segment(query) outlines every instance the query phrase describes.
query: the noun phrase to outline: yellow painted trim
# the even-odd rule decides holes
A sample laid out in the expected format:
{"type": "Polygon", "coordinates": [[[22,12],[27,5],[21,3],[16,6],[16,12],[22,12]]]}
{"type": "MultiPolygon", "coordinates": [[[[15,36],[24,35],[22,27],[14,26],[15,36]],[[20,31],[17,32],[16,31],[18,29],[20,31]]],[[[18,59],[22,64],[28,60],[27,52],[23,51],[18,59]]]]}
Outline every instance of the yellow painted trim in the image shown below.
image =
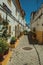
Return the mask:
{"type": "MultiPolygon", "coordinates": [[[[0,61],[0,65],[6,65],[7,64],[9,60],[12,55],[12,51],[8,51],[10,52],[5,56],[5,58],[1,63],[0,61]]],[[[16,48],[18,46],[19,42],[19,40],[16,40],[18,41],[15,43],[16,44],[11,47],[16,48]]],[[[24,35],[23,35],[19,38],[21,39],[24,35]]]]}
{"type": "Polygon", "coordinates": [[[43,41],[42,33],[43,33],[42,31],[36,31],[37,38],[40,43],[42,43],[43,41]]]}
{"type": "Polygon", "coordinates": [[[19,40],[17,40],[16,43],[11,45],[10,43],[9,46],[9,47],[14,48],[16,48],[18,44],[19,40]]]}
{"type": "Polygon", "coordinates": [[[19,42],[19,40],[17,40],[17,42],[15,44],[15,48],[18,46],[19,42]]]}
{"type": "Polygon", "coordinates": [[[0,61],[0,65],[6,65],[8,62],[12,54],[12,52],[10,50],[9,52],[5,57],[5,58],[1,63],[0,61]]]}

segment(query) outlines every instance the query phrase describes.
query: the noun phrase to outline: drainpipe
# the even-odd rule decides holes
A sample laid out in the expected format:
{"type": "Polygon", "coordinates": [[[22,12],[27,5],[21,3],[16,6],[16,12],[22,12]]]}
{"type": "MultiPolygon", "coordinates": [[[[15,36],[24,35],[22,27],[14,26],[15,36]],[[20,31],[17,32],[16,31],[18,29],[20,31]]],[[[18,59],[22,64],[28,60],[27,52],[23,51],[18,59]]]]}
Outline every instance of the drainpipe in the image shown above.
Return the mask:
{"type": "Polygon", "coordinates": [[[7,21],[7,11],[6,13],[6,23],[7,21]]]}
{"type": "MultiPolygon", "coordinates": [[[[7,22],[7,11],[6,13],[6,24],[7,22]]],[[[7,34],[7,23],[6,25],[6,36],[7,34]]],[[[6,38],[7,40],[7,35],[6,38]]]]}

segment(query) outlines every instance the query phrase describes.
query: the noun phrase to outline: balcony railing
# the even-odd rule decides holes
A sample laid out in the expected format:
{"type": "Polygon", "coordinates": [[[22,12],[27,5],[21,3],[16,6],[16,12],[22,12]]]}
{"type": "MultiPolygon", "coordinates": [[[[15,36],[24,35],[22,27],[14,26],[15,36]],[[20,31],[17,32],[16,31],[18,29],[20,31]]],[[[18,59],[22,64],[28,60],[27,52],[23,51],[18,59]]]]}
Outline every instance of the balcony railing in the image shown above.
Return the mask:
{"type": "Polygon", "coordinates": [[[24,24],[23,24],[16,19],[13,15],[9,13],[4,9],[3,8],[3,7],[0,3],[0,10],[1,10],[6,13],[8,14],[6,15],[8,15],[15,21],[21,25],[24,26],[24,24]]]}

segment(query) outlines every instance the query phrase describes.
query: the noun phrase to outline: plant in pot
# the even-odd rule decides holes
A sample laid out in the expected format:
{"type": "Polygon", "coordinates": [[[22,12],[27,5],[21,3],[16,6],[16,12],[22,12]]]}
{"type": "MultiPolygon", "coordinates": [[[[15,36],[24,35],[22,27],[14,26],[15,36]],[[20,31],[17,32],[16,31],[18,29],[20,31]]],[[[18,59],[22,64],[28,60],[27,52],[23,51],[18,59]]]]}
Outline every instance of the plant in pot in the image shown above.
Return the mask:
{"type": "Polygon", "coordinates": [[[8,54],[9,50],[9,47],[6,43],[4,46],[4,55],[8,54]]]}
{"type": "Polygon", "coordinates": [[[3,43],[4,47],[3,45],[4,55],[8,54],[9,50],[9,46],[7,42],[8,41],[3,40],[3,43]]]}
{"type": "Polygon", "coordinates": [[[10,43],[11,44],[15,44],[16,40],[16,38],[14,37],[12,37],[10,43]]]}
{"type": "Polygon", "coordinates": [[[1,46],[0,49],[0,61],[4,60],[3,59],[4,52],[1,46]]]}
{"type": "Polygon", "coordinates": [[[0,48],[1,46],[4,53],[5,54],[3,55],[8,54],[9,49],[9,45],[6,43],[8,42],[3,39],[0,39],[0,48]]]}

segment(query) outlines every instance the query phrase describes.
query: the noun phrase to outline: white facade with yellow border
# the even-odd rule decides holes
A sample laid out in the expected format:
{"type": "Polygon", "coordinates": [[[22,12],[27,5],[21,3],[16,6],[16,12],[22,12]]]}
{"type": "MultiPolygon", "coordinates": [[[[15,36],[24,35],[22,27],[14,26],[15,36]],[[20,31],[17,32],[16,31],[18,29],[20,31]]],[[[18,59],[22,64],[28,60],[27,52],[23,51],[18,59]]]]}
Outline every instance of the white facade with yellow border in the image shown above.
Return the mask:
{"type": "Polygon", "coordinates": [[[31,22],[30,27],[33,32],[34,29],[38,40],[40,44],[43,43],[43,3],[42,5],[38,11],[37,10],[35,14],[33,13],[32,12],[31,18],[31,22]]]}

